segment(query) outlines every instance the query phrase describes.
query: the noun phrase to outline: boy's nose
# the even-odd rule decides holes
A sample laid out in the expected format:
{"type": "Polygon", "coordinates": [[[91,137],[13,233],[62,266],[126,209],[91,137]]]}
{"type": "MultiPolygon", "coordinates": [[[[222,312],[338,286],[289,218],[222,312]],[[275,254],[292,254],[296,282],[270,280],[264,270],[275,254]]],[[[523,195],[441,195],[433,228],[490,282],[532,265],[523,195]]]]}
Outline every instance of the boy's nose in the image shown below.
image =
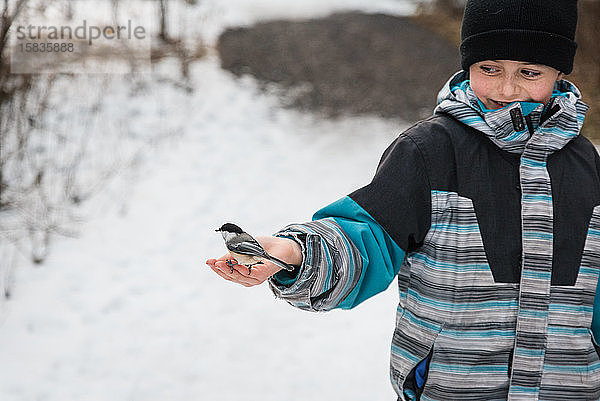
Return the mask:
{"type": "Polygon", "coordinates": [[[517,82],[515,82],[514,78],[510,77],[503,77],[500,83],[499,89],[499,93],[504,99],[496,99],[502,101],[513,101],[518,100],[520,89],[517,82]]]}

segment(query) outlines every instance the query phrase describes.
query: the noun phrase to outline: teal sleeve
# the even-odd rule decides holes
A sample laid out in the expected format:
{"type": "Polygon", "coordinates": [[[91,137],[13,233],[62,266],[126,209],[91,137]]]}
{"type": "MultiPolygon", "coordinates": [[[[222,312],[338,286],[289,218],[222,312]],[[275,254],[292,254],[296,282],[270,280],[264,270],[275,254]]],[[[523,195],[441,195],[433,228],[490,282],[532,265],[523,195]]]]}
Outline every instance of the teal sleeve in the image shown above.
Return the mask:
{"type": "Polygon", "coordinates": [[[396,276],[405,257],[405,253],[390,237],[386,232],[363,208],[350,198],[346,196],[316,212],[312,220],[327,218],[332,218],[340,227],[346,236],[359,251],[362,262],[362,266],[358,280],[351,291],[337,307],[343,309],[350,309],[376,294],[387,289],[396,276]]]}
{"type": "Polygon", "coordinates": [[[600,344],[600,279],[596,289],[594,306],[592,326],[592,331],[596,344],[600,344]]]}
{"type": "Polygon", "coordinates": [[[291,224],[274,235],[295,239],[302,247],[303,261],[298,271],[291,274],[287,272],[279,272],[269,280],[270,287],[278,298],[285,300],[294,306],[308,311],[326,311],[337,308],[350,309],[372,296],[386,289],[394,279],[403,262],[405,253],[391,238],[385,230],[360,206],[351,197],[346,196],[316,212],[312,221],[300,224],[291,224]]]}

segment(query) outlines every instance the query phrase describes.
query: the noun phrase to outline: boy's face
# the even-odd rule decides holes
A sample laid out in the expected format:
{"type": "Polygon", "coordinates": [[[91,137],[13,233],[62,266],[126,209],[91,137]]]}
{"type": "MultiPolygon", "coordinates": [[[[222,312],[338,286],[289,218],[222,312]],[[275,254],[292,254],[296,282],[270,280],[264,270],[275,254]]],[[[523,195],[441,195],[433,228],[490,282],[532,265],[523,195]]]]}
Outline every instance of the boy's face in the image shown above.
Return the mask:
{"type": "Polygon", "coordinates": [[[554,68],[539,64],[533,64],[525,62],[504,60],[486,60],[471,65],[469,69],[470,77],[470,85],[476,95],[487,109],[499,109],[512,102],[519,101],[542,103],[546,105],[549,101],[556,81],[562,79],[563,74],[554,68]]]}

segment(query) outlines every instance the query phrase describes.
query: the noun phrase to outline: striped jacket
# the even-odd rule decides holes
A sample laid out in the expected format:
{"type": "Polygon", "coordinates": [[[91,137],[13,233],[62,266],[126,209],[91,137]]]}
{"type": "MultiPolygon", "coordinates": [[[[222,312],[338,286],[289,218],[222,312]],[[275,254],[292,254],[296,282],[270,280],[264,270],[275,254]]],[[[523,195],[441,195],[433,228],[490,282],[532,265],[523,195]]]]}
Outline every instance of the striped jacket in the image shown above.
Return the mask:
{"type": "Polygon", "coordinates": [[[384,289],[397,277],[399,292],[397,322],[391,346],[391,380],[399,400],[600,400],[600,349],[594,339],[600,336],[600,158],[590,142],[578,134],[587,108],[580,100],[579,91],[567,81],[558,82],[550,104],[513,103],[499,110],[482,111],[464,73],[456,74],[441,92],[434,115],[406,130],[386,149],[372,182],[315,213],[312,222],[289,225],[275,235],[293,238],[303,247],[304,261],[297,273],[280,272],[269,281],[274,293],[299,308],[317,312],[338,308],[349,309],[384,289]]]}

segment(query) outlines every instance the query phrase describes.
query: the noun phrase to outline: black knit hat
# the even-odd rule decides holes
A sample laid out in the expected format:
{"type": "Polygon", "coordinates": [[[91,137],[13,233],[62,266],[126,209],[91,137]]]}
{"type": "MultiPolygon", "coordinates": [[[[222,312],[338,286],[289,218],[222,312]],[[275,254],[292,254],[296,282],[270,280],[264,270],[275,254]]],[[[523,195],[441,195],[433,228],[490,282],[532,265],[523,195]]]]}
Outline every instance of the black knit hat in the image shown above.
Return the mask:
{"type": "Polygon", "coordinates": [[[467,0],[462,27],[462,41],[460,48],[463,69],[468,70],[469,66],[476,62],[486,60],[508,60],[523,61],[546,65],[567,74],[572,71],[574,57],[577,45],[574,41],[577,19],[577,0],[467,0]]]}

